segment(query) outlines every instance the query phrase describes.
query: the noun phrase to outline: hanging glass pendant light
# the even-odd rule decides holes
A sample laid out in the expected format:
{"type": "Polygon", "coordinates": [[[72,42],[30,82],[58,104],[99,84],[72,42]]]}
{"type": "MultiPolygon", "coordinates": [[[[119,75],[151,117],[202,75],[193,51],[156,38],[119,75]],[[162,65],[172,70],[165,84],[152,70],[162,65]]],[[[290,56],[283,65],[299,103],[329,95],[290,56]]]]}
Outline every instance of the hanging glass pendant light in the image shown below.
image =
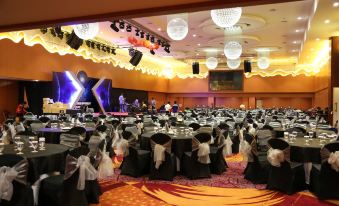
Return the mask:
{"type": "Polygon", "coordinates": [[[266,69],[269,68],[270,64],[269,58],[265,57],[261,57],[257,60],[257,64],[258,68],[262,69],[266,69]]]}
{"type": "Polygon", "coordinates": [[[188,32],[188,24],[184,19],[180,18],[174,18],[169,21],[168,20],[167,29],[167,33],[170,38],[177,41],[182,40],[187,36],[188,32]]]}
{"type": "Polygon", "coordinates": [[[240,58],[236,59],[232,59],[234,60],[230,59],[227,59],[227,66],[231,69],[236,69],[240,66],[241,62],[240,58]]]}
{"type": "Polygon", "coordinates": [[[99,23],[85,23],[87,24],[82,24],[74,25],[72,26],[76,35],[80,38],[84,40],[91,39],[92,39],[98,34],[99,30],[99,23]]]}
{"type": "Polygon", "coordinates": [[[215,10],[211,10],[211,17],[213,21],[217,26],[225,28],[226,27],[230,27],[234,25],[240,20],[242,12],[242,8],[241,7],[237,7],[235,8],[219,9],[215,10]]]}
{"type": "Polygon", "coordinates": [[[239,42],[235,41],[231,41],[227,43],[226,42],[224,49],[224,53],[228,60],[229,59],[237,59],[241,56],[242,52],[242,46],[239,42]]]}
{"type": "Polygon", "coordinates": [[[218,63],[218,62],[217,58],[213,57],[210,57],[206,59],[206,65],[208,69],[215,69],[217,67],[218,63]]]}

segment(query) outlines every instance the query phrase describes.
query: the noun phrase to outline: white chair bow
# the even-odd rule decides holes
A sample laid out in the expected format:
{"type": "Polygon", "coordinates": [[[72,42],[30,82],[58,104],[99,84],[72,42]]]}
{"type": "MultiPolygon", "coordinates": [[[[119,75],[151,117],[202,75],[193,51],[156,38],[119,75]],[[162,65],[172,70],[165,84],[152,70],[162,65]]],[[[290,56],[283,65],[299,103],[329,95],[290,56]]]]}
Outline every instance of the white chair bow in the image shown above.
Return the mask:
{"type": "Polygon", "coordinates": [[[250,144],[246,141],[245,140],[241,140],[240,144],[239,145],[239,151],[243,156],[245,161],[249,161],[249,162],[253,161],[252,154],[252,148],[250,144]]]}
{"type": "Polygon", "coordinates": [[[129,155],[129,141],[125,139],[121,138],[119,142],[117,144],[117,155],[123,155],[121,156],[125,157],[129,155]]]}
{"type": "Polygon", "coordinates": [[[331,166],[331,168],[335,170],[337,172],[339,172],[339,151],[334,151],[336,152],[331,152],[329,158],[328,157],[328,162],[331,166]]]}
{"type": "Polygon", "coordinates": [[[165,161],[165,153],[166,149],[163,145],[157,144],[155,144],[154,149],[154,156],[155,168],[158,169],[159,169],[159,168],[163,161],[165,161]]]}
{"type": "Polygon", "coordinates": [[[207,142],[203,143],[200,143],[199,145],[198,154],[197,152],[198,160],[199,162],[205,164],[209,164],[211,162],[209,156],[210,152],[210,148],[209,143],[205,143],[207,142]]]}
{"type": "Polygon", "coordinates": [[[84,190],[85,188],[85,181],[88,180],[93,180],[97,179],[98,175],[97,171],[96,170],[92,165],[88,156],[81,155],[78,159],[70,155],[68,155],[66,159],[67,164],[66,167],[65,176],[64,178],[65,180],[69,178],[79,169],[79,176],[77,185],[77,189],[80,190],[84,190]]]}
{"type": "Polygon", "coordinates": [[[13,191],[13,180],[14,180],[25,185],[26,183],[26,177],[28,169],[28,160],[24,159],[12,167],[2,166],[0,169],[0,201],[1,199],[9,201],[12,199],[13,191]]]}
{"type": "Polygon", "coordinates": [[[270,148],[267,153],[267,159],[268,161],[272,166],[279,167],[281,166],[281,163],[285,161],[285,156],[283,151],[282,150],[270,148]]]}

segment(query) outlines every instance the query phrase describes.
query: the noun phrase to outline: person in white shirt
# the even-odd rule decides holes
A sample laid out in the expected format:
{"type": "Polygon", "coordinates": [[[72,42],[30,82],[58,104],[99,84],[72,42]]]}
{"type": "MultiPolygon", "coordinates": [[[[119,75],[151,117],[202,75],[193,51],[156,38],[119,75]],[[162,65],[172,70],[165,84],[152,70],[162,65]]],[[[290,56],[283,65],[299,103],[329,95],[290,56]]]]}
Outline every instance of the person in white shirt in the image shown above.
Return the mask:
{"type": "Polygon", "coordinates": [[[125,105],[125,99],[122,93],[119,97],[120,112],[125,112],[124,103],[125,105]]]}
{"type": "Polygon", "coordinates": [[[151,104],[153,110],[156,109],[156,99],[155,101],[154,97],[152,97],[151,104]]]}
{"type": "Polygon", "coordinates": [[[171,106],[169,101],[165,106],[165,109],[166,113],[169,113],[172,107],[171,106]]]}

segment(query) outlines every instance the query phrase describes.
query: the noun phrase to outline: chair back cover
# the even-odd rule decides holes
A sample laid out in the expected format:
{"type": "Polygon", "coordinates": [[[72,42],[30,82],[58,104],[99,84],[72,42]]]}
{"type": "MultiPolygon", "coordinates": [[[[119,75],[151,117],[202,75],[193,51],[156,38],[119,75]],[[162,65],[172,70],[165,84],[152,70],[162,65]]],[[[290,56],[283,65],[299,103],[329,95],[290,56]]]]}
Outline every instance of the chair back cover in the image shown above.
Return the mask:
{"type": "Polygon", "coordinates": [[[93,180],[97,179],[97,172],[90,162],[90,158],[87,156],[89,152],[88,148],[82,146],[69,151],[69,153],[66,158],[66,166],[64,180],[68,184],[72,185],[75,184],[77,189],[80,190],[84,190],[85,186],[86,180],[93,180]]]}
{"type": "Polygon", "coordinates": [[[321,150],[321,157],[322,163],[326,163],[327,162],[330,166],[331,164],[331,168],[337,172],[339,172],[339,142],[332,142],[334,143],[329,143],[324,146],[321,150]]]}
{"type": "Polygon", "coordinates": [[[210,147],[209,145],[211,141],[211,134],[205,133],[200,133],[194,136],[192,140],[192,152],[193,150],[192,156],[195,156],[196,153],[197,157],[197,161],[203,164],[208,164],[211,162],[210,159],[209,155],[210,153],[210,147]]]}
{"type": "Polygon", "coordinates": [[[67,146],[71,148],[76,148],[80,146],[80,142],[81,136],[79,135],[70,134],[66,133],[64,133],[60,135],[60,144],[63,145],[67,146]]]}
{"type": "Polygon", "coordinates": [[[7,201],[11,201],[13,194],[14,193],[16,189],[14,185],[13,186],[13,181],[15,181],[21,184],[26,185],[27,176],[28,168],[28,163],[27,159],[22,158],[21,156],[9,154],[5,154],[0,156],[0,203],[2,199],[7,201]]]}
{"type": "Polygon", "coordinates": [[[268,142],[268,145],[269,149],[267,153],[267,159],[268,161],[272,166],[279,167],[281,166],[281,163],[286,162],[284,161],[290,162],[290,145],[282,139],[276,138],[272,139],[271,138],[268,142]]]}
{"type": "Polygon", "coordinates": [[[167,135],[162,133],[158,133],[151,136],[151,141],[150,139],[151,146],[153,153],[153,160],[155,163],[155,168],[158,169],[159,169],[160,165],[165,161],[165,153],[166,151],[169,155],[171,152],[171,148],[172,142],[171,138],[167,135]]]}
{"type": "Polygon", "coordinates": [[[193,123],[189,124],[189,127],[193,128],[194,131],[198,130],[201,126],[197,123],[193,123]]]}

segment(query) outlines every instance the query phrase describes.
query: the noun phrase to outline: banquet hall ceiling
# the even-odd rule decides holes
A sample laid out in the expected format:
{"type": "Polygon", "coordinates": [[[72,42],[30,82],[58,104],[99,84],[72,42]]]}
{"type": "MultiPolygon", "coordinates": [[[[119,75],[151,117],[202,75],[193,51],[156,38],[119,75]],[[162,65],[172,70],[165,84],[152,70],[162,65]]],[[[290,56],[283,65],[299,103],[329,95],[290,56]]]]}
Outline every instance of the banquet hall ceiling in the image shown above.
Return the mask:
{"type": "MultiPolygon", "coordinates": [[[[208,70],[205,65],[207,57],[213,56],[218,58],[218,69],[229,69],[226,64],[226,58],[223,51],[225,43],[231,40],[241,42],[243,49],[241,60],[252,60],[252,74],[245,74],[249,77],[255,75],[268,76],[283,75],[316,75],[325,63],[329,61],[328,38],[339,33],[339,7],[332,6],[334,0],[305,0],[291,2],[242,7],[242,15],[237,25],[242,31],[233,31],[220,29],[212,22],[209,9],[203,11],[186,13],[189,30],[187,35],[182,41],[174,41],[169,38],[166,31],[168,15],[152,16],[148,17],[119,19],[137,26],[146,32],[150,32],[170,43],[170,53],[165,52],[161,46],[153,56],[147,48],[141,47],[135,48],[145,53],[139,65],[135,67],[129,63],[130,56],[128,50],[132,46],[128,41],[128,37],[135,37],[135,28],[128,32],[121,28],[117,33],[110,28],[111,21],[99,22],[100,31],[93,40],[117,48],[115,56],[82,45],[79,50],[72,49],[61,39],[55,38],[49,33],[44,35],[38,30],[31,30],[14,32],[0,33],[0,39],[7,38],[17,42],[24,40],[25,44],[31,46],[37,44],[43,45],[49,52],[62,54],[73,54],[98,62],[111,63],[116,66],[130,70],[138,70],[144,73],[172,78],[176,76],[182,78],[192,77],[205,78],[208,74],[208,70]],[[258,53],[260,49],[269,50],[270,67],[266,69],[257,68],[258,53]],[[193,75],[191,67],[193,60],[201,63],[199,75],[193,75]]],[[[72,32],[72,27],[63,25],[62,30],[72,32]]],[[[239,69],[243,68],[242,64],[239,69]]]]}

